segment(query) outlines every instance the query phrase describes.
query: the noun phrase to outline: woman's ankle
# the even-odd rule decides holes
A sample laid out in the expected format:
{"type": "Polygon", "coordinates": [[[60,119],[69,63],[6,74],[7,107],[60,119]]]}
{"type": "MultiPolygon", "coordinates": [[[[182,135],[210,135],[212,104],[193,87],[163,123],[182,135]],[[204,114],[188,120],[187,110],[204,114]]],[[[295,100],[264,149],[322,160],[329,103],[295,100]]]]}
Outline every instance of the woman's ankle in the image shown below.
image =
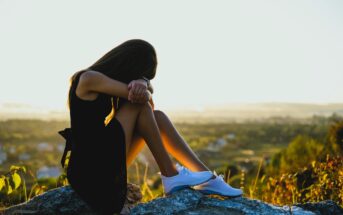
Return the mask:
{"type": "Polygon", "coordinates": [[[161,173],[161,175],[163,175],[165,177],[172,177],[177,175],[180,174],[176,171],[177,172],[169,172],[161,173]]]}
{"type": "Polygon", "coordinates": [[[168,165],[167,168],[163,168],[163,170],[162,172],[162,168],[160,168],[161,170],[161,175],[163,175],[165,177],[172,177],[178,175],[179,173],[175,166],[171,163],[170,168],[168,165]]]}

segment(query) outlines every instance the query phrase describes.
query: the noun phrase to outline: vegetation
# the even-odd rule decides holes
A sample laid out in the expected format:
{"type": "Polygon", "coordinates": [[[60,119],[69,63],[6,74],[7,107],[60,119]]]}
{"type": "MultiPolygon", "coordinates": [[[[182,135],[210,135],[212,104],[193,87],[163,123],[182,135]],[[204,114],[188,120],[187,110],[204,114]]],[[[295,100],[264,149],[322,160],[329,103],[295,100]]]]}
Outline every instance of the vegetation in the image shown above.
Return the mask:
{"type": "Polygon", "coordinates": [[[12,165],[10,168],[10,171],[0,176],[0,209],[16,204],[23,202],[29,201],[33,197],[37,195],[41,194],[50,189],[66,185],[69,184],[64,173],[60,175],[57,179],[51,178],[38,179],[33,175],[31,171],[27,171],[27,168],[24,166],[16,166],[12,165]],[[34,183],[29,183],[29,187],[26,181],[27,176],[33,179],[34,183]]]}
{"type": "MultiPolygon", "coordinates": [[[[273,177],[268,177],[265,183],[260,185],[260,193],[256,193],[256,198],[262,199],[264,201],[270,202],[281,205],[308,202],[316,202],[330,199],[343,206],[343,157],[339,156],[331,157],[328,155],[325,161],[322,162],[312,161],[311,165],[305,167],[301,170],[297,172],[286,173],[273,177]]],[[[264,177],[260,178],[263,182],[264,177]]]]}

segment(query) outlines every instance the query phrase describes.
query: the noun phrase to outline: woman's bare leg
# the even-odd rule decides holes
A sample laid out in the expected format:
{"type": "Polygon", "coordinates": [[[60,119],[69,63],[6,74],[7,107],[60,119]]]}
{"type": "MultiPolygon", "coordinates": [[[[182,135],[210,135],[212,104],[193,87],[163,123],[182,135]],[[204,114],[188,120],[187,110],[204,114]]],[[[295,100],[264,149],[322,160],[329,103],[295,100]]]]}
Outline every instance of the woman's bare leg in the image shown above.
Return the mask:
{"type": "Polygon", "coordinates": [[[126,155],[126,163],[127,167],[129,167],[135,159],[137,156],[141,151],[146,143],[145,141],[140,135],[137,130],[137,126],[134,130],[134,131],[131,144],[130,145],[126,155]]]}
{"type": "Polygon", "coordinates": [[[163,144],[158,127],[153,112],[151,105],[149,103],[143,104],[133,104],[129,102],[125,102],[115,115],[117,119],[121,124],[124,130],[127,150],[128,153],[133,137],[133,132],[136,125],[139,133],[141,135],[147,144],[153,155],[161,171],[162,175],[167,176],[173,176],[178,174],[178,173],[169,156],[163,144]]]}
{"type": "Polygon", "coordinates": [[[170,154],[182,164],[188,168],[193,171],[209,171],[210,169],[201,162],[203,161],[200,160],[178,132],[173,124],[165,113],[159,110],[155,110],[155,117],[159,127],[163,141],[165,147],[170,154]]]}
{"type": "MultiPolygon", "coordinates": [[[[182,164],[188,168],[193,171],[204,171],[209,170],[200,160],[194,153],[188,145],[183,139],[165,113],[159,110],[154,110],[154,116],[158,125],[163,142],[164,145],[168,152],[174,157],[182,164]]],[[[137,128],[135,128],[134,133],[134,137],[131,144],[127,154],[127,166],[129,166],[144,146],[145,142],[143,138],[139,134],[137,128]]]]}

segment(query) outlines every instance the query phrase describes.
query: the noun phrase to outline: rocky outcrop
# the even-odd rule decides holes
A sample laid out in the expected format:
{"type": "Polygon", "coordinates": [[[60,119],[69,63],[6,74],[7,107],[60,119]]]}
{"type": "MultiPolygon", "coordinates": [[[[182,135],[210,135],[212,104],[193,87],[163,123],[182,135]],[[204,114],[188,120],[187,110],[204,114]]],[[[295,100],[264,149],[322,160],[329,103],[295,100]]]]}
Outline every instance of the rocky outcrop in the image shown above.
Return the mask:
{"type": "Polygon", "coordinates": [[[290,207],[288,206],[279,207],[256,200],[249,199],[242,197],[232,198],[230,199],[216,198],[203,195],[197,191],[190,189],[185,189],[180,191],[179,191],[168,197],[158,198],[148,203],[143,204],[139,204],[131,210],[131,214],[152,214],[165,215],[169,214],[188,215],[220,215],[224,214],[241,215],[254,215],[261,214],[268,215],[291,214],[298,215],[331,214],[343,214],[343,209],[333,202],[331,201],[325,201],[317,203],[298,204],[290,207]]]}
{"type": "MultiPolygon", "coordinates": [[[[327,215],[332,214],[336,215],[343,214],[343,209],[331,201],[325,201],[317,203],[295,204],[297,205],[278,207],[258,200],[248,199],[243,197],[231,198],[221,198],[213,196],[207,196],[203,195],[197,191],[190,189],[185,189],[175,192],[172,196],[157,198],[147,203],[138,203],[142,197],[138,185],[129,184],[127,202],[121,214],[147,214],[151,215],[155,214],[162,215],[172,214],[185,215],[217,215],[228,214],[239,215],[244,214],[249,215],[266,214],[277,215],[281,214],[308,215],[320,214],[327,215]]],[[[59,188],[53,189],[33,198],[28,202],[13,206],[3,211],[5,215],[23,214],[58,215],[66,214],[71,215],[97,215],[79,197],[70,186],[65,186],[59,188]]]]}
{"type": "MultiPolygon", "coordinates": [[[[78,195],[69,185],[50,190],[40,195],[33,197],[30,201],[20,204],[12,206],[0,212],[0,214],[9,215],[16,215],[21,214],[26,215],[30,214],[41,215],[97,215],[78,195]]],[[[128,192],[127,199],[121,214],[129,214],[131,209],[135,204],[141,200],[142,196],[139,186],[132,184],[128,183],[128,192]]]]}

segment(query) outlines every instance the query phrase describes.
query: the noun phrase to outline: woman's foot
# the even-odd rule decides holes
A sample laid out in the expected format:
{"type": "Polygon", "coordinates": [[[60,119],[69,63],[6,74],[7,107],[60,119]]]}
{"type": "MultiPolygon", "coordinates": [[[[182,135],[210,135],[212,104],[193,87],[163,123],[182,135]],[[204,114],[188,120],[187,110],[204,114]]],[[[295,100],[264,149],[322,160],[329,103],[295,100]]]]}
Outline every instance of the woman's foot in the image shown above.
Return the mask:
{"type": "Polygon", "coordinates": [[[168,177],[165,176],[160,173],[159,173],[161,177],[163,186],[164,188],[164,192],[165,192],[167,196],[178,190],[189,187],[198,185],[206,182],[211,179],[213,175],[211,171],[192,172],[182,165],[176,164],[176,169],[178,170],[178,174],[174,176],[168,177]]]}
{"type": "Polygon", "coordinates": [[[193,187],[194,189],[199,191],[204,194],[213,194],[230,197],[237,197],[242,195],[243,193],[244,192],[240,189],[234,188],[232,187],[223,180],[223,176],[221,175],[218,176],[215,171],[214,174],[215,176],[216,174],[216,178],[209,180],[209,181],[199,185],[193,187]]]}

